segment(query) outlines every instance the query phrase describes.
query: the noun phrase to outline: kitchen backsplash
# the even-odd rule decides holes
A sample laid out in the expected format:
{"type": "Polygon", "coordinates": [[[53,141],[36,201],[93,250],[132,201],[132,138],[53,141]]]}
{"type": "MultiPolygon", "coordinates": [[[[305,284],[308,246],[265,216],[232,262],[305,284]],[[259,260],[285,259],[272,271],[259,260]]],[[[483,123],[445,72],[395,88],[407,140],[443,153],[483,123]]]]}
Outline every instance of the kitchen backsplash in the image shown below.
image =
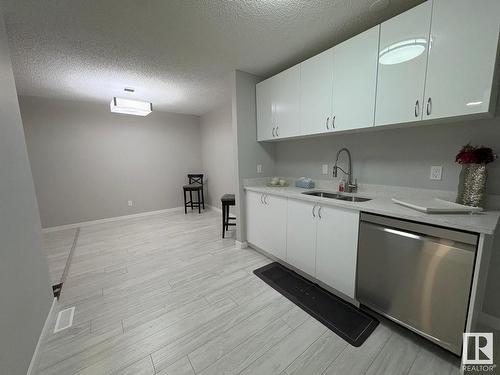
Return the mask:
{"type": "MultiPolygon", "coordinates": [[[[472,120],[468,122],[430,125],[410,128],[383,130],[367,133],[339,134],[314,138],[276,142],[274,170],[270,173],[286,176],[307,176],[316,180],[320,179],[331,180],[333,166],[336,154],[341,148],[346,147],[351,151],[353,176],[360,183],[391,186],[400,186],[447,191],[453,191],[457,189],[461,167],[455,161],[455,156],[463,145],[469,142],[480,145],[484,144],[500,154],[500,117],[485,120],[472,120]],[[430,166],[443,166],[442,180],[430,180],[430,166]],[[322,171],[322,164],[328,164],[328,174],[324,175],[322,171]]],[[[500,159],[488,165],[488,175],[487,192],[491,194],[500,194],[500,159]]],[[[346,165],[346,154],[341,154],[338,164],[345,169],[346,165]]]]}

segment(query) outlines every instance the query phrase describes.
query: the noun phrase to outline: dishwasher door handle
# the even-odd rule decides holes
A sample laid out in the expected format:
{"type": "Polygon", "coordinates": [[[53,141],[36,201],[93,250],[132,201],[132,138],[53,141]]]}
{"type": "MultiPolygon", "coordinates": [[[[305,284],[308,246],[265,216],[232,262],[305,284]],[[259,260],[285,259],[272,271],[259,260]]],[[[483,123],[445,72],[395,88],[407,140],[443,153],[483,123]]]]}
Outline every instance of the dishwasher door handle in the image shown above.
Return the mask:
{"type": "Polygon", "coordinates": [[[363,222],[363,225],[373,226],[374,229],[382,231],[389,235],[407,238],[417,241],[426,242],[430,242],[436,245],[446,247],[452,248],[456,250],[462,250],[466,251],[475,252],[476,250],[476,246],[470,244],[452,240],[440,238],[424,234],[407,231],[397,228],[385,227],[378,224],[363,222]]]}

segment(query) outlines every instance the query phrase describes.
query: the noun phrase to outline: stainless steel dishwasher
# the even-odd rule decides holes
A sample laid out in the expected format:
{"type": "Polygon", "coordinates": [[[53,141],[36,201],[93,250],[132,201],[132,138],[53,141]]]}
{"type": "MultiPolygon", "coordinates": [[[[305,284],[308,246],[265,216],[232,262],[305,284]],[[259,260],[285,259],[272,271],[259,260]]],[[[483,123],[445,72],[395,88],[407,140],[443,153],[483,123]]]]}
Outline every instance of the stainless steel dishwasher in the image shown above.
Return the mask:
{"type": "Polygon", "coordinates": [[[357,298],[360,303],[420,334],[458,355],[461,351],[462,337],[465,327],[471,287],[478,237],[474,234],[375,215],[362,213],[359,234],[357,281],[357,298]]]}

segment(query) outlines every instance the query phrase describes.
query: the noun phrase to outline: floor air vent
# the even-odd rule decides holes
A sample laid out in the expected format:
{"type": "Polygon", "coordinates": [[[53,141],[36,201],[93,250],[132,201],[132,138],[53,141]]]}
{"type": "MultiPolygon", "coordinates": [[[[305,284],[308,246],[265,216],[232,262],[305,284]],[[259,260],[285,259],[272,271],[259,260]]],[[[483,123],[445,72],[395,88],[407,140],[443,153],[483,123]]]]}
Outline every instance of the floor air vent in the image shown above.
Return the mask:
{"type": "Polygon", "coordinates": [[[73,322],[75,307],[71,307],[60,311],[58,314],[54,330],[54,333],[56,333],[66,329],[72,326],[73,322]]]}

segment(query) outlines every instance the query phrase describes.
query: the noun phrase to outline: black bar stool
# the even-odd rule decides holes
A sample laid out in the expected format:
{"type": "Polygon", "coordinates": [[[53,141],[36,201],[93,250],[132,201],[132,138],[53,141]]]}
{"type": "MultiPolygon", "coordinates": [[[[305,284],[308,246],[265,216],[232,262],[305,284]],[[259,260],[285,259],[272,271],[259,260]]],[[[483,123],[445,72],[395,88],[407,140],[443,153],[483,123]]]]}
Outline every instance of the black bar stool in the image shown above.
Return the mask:
{"type": "Polygon", "coordinates": [[[225,231],[229,230],[229,226],[236,226],[236,223],[231,223],[230,220],[236,220],[236,218],[234,217],[230,217],[229,210],[230,212],[230,206],[235,206],[235,195],[233,194],[225,194],[221,197],[222,209],[222,238],[225,238],[225,231]]]}
{"type": "Polygon", "coordinates": [[[201,208],[205,209],[204,194],[203,174],[188,174],[188,178],[189,184],[183,186],[184,204],[185,210],[185,214],[187,214],[187,209],[188,205],[192,209],[196,207],[198,208],[199,213],[201,213],[201,208]],[[197,201],[193,201],[193,192],[196,192],[197,196],[197,201]],[[186,192],[189,192],[189,196],[190,200],[188,202],[187,199],[186,192]]]}
{"type": "Polygon", "coordinates": [[[202,188],[201,191],[201,200],[203,209],[205,209],[204,190],[204,175],[202,174],[188,174],[189,185],[190,184],[200,184],[202,188]]]}

